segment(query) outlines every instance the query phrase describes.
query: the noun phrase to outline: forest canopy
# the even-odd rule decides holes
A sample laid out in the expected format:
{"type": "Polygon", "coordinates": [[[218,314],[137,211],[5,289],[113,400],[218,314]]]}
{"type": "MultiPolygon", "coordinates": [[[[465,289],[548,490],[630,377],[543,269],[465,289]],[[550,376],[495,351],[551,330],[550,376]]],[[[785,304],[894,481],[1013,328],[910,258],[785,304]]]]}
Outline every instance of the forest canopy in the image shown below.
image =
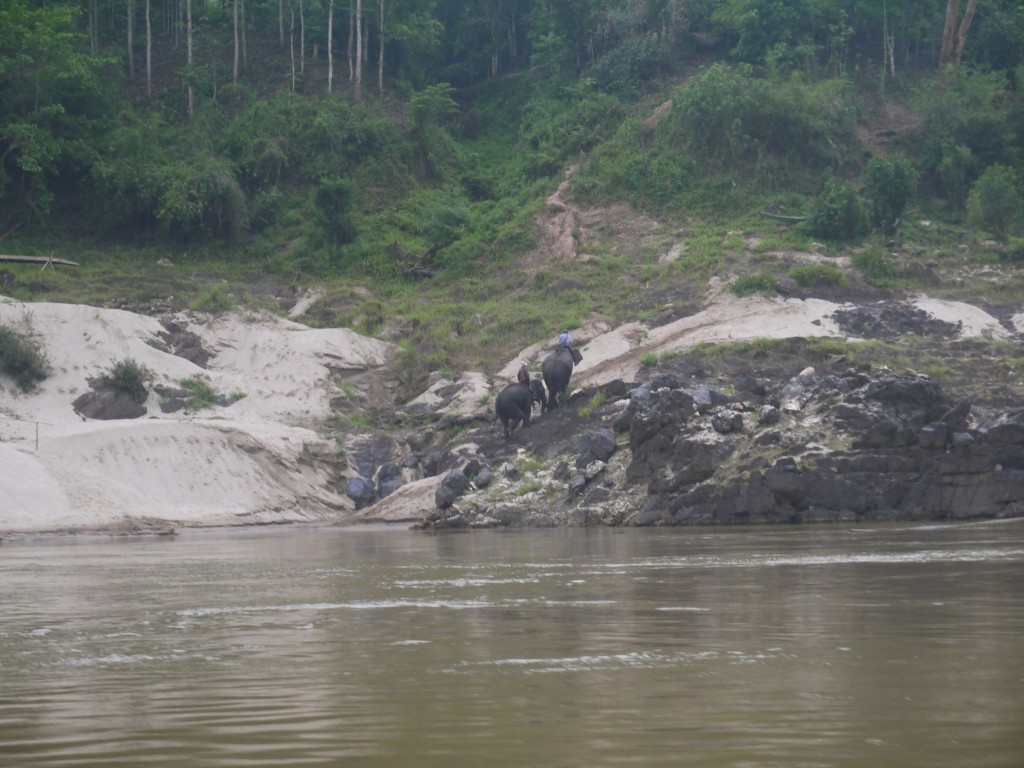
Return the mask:
{"type": "Polygon", "coordinates": [[[953,215],[991,224],[999,238],[1013,235],[1015,222],[982,209],[998,190],[1019,195],[1024,127],[1019,91],[1024,53],[1024,8],[1009,0],[509,0],[127,0],[112,3],[0,0],[0,238],[42,231],[131,243],[138,240],[256,255],[287,251],[295,263],[321,273],[355,270],[383,277],[464,268],[475,259],[501,259],[530,245],[525,219],[570,162],[588,159],[576,189],[582,199],[628,198],[637,208],[663,214],[699,207],[727,210],[760,205],[765,195],[801,195],[821,237],[856,238],[873,230],[889,232],[914,196],[940,200],[953,215]],[[870,171],[854,126],[866,100],[897,96],[913,112],[907,142],[870,171]],[[653,125],[642,118],[666,97],[673,103],[668,118],[653,125]],[[984,176],[986,192],[971,193],[984,176]]]}

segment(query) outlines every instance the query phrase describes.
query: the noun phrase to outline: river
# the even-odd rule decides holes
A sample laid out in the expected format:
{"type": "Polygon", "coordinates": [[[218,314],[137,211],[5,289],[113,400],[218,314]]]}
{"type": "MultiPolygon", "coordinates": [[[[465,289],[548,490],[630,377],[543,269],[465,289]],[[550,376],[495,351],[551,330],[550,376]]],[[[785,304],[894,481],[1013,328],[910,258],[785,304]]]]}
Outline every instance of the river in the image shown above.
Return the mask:
{"type": "Polygon", "coordinates": [[[579,529],[426,533],[390,528],[283,528],[188,531],[164,538],[78,538],[4,543],[0,548],[0,765],[10,768],[45,766],[173,766],[180,768],[279,766],[594,768],[625,766],[955,768],[1018,768],[1024,764],[1024,522],[958,525],[709,529],[579,529]]]}

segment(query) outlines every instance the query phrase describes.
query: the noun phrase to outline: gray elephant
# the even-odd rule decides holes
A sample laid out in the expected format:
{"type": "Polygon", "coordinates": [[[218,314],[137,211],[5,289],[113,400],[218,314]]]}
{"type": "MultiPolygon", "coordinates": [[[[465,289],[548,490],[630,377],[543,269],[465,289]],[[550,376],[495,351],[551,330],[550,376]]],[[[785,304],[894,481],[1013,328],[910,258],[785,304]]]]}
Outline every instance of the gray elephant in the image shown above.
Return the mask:
{"type": "Polygon", "coordinates": [[[544,383],[538,379],[534,379],[529,382],[529,386],[532,394],[531,411],[533,403],[540,403],[542,415],[548,406],[548,400],[544,383]]]}
{"type": "Polygon", "coordinates": [[[548,391],[548,401],[547,408],[552,409],[558,406],[558,396],[568,388],[569,381],[575,366],[583,359],[579,351],[573,348],[562,346],[555,352],[545,358],[542,364],[542,375],[548,391]]]}
{"type": "Polygon", "coordinates": [[[529,427],[533,402],[536,394],[530,384],[516,382],[507,386],[498,394],[495,403],[496,416],[503,424],[506,438],[508,438],[521,421],[524,428],[529,427]]]}

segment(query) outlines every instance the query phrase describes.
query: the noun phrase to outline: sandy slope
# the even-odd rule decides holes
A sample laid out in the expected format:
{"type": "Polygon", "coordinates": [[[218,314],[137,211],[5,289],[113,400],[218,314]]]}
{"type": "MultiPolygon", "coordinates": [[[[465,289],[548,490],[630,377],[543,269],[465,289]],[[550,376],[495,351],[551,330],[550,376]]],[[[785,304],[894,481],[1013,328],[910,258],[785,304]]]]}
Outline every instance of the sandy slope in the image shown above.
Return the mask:
{"type": "MultiPolygon", "coordinates": [[[[432,508],[437,478],[416,482],[356,515],[349,500],[327,485],[327,472],[316,464],[316,453],[335,449],[306,426],[328,414],[330,397],[340,395],[331,381],[330,372],[376,371],[386,362],[390,345],[343,329],[316,330],[269,314],[212,317],[185,313],[176,319],[202,338],[204,348],[214,354],[206,370],[157,348],[162,325],[157,320],[122,311],[53,303],[25,304],[0,298],[0,322],[29,330],[43,343],[55,373],[35,392],[25,395],[6,377],[0,379],[0,534],[63,531],[123,530],[299,521],[413,520],[432,508]],[[206,375],[217,392],[246,394],[232,406],[198,414],[162,414],[154,394],[147,403],[148,418],[116,422],[86,421],[72,410],[71,402],[88,388],[87,381],[126,357],[152,368],[158,383],[176,386],[183,377],[206,375]]],[[[656,329],[633,323],[616,329],[595,325],[576,332],[584,357],[573,383],[590,386],[615,378],[637,380],[642,355],[686,348],[697,343],[770,337],[842,335],[830,317],[840,306],[821,300],[739,298],[720,290],[703,311],[656,329]]],[[[445,405],[445,410],[488,415],[494,405],[483,395],[513,379],[521,360],[537,363],[549,352],[553,339],[530,345],[501,369],[491,383],[482,373],[465,372],[459,396],[445,405]]],[[[970,305],[919,297],[915,304],[941,320],[963,323],[963,335],[1011,336],[996,319],[970,305]]],[[[452,382],[441,381],[415,401],[433,408],[440,400],[435,393],[452,382]]],[[[1024,313],[1015,319],[1018,334],[1024,333],[1024,313]]]]}
{"type": "Polygon", "coordinates": [[[329,397],[338,394],[330,380],[331,370],[369,370],[385,364],[389,345],[342,329],[317,330],[267,314],[213,318],[191,314],[175,318],[203,339],[204,347],[214,354],[207,370],[159,349],[160,321],[123,311],[54,303],[24,304],[0,298],[0,322],[29,331],[42,342],[54,372],[34,393],[24,394],[5,376],[0,382],[0,533],[125,529],[141,526],[218,525],[346,518],[352,512],[349,501],[327,486],[327,473],[316,465],[315,454],[334,449],[304,425],[329,413],[329,397]],[[229,407],[193,414],[163,414],[153,393],[147,402],[148,418],[117,422],[87,421],[73,411],[72,400],[89,389],[86,379],[102,374],[117,360],[132,358],[157,373],[155,383],[176,386],[184,377],[206,375],[217,393],[245,393],[245,397],[229,407]]]}

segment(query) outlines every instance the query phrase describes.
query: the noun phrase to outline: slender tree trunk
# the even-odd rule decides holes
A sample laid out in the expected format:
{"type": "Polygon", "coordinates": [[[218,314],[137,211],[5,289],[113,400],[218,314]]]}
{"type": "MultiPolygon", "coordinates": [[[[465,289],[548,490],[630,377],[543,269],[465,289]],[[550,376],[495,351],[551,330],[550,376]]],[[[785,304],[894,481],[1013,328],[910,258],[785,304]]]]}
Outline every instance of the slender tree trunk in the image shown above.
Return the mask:
{"type": "Polygon", "coordinates": [[[347,44],[347,57],[349,81],[351,84],[354,80],[354,63],[353,59],[354,39],[354,0],[349,0],[349,26],[347,44]]]}
{"type": "Polygon", "coordinates": [[[134,14],[134,0],[127,0],[126,4],[127,32],[128,75],[133,78],[135,73],[134,62],[134,42],[133,38],[134,14]]]}
{"type": "Polygon", "coordinates": [[[151,11],[151,0],[145,0],[146,49],[146,86],[147,98],[152,98],[152,45],[151,22],[150,9],[151,11]]]}
{"type": "Polygon", "coordinates": [[[294,7],[290,7],[290,20],[291,18],[289,37],[289,42],[291,66],[291,91],[294,93],[296,89],[296,72],[295,57],[294,36],[295,20],[294,7]]]}
{"type": "Polygon", "coordinates": [[[960,17],[961,0],[948,0],[947,5],[939,64],[941,69],[951,65],[954,69],[959,67],[961,61],[967,33],[971,25],[976,10],[977,0],[968,0],[962,19],[960,17]]]}
{"type": "Polygon", "coordinates": [[[305,53],[305,34],[304,11],[304,5],[303,0],[299,0],[300,26],[300,74],[304,73],[305,53]]]}
{"type": "Polygon", "coordinates": [[[90,49],[91,55],[96,56],[98,51],[98,0],[90,0],[90,49]]]}
{"type": "Polygon", "coordinates": [[[355,66],[354,93],[356,101],[361,101],[362,60],[363,59],[362,18],[361,14],[362,8],[362,0],[355,0],[356,5],[355,22],[356,35],[355,66]]]}
{"type": "Polygon", "coordinates": [[[384,50],[385,18],[385,4],[384,0],[379,0],[379,40],[378,44],[379,48],[378,55],[378,89],[379,93],[383,93],[384,50]]]}
{"type": "Polygon", "coordinates": [[[232,83],[237,85],[238,79],[240,52],[239,27],[239,0],[233,0],[232,7],[233,35],[233,53],[232,76],[232,83]]]}
{"type": "Polygon", "coordinates": [[[333,0],[328,0],[328,19],[327,40],[328,72],[328,85],[327,89],[328,93],[332,93],[333,83],[333,0]]]}
{"type": "Polygon", "coordinates": [[[189,79],[187,87],[188,103],[188,112],[190,117],[195,115],[194,89],[191,80],[191,69],[193,61],[193,30],[192,7],[192,0],[186,0],[187,34],[187,61],[189,73],[189,79]]]}
{"type": "Polygon", "coordinates": [[[241,20],[240,28],[241,32],[242,67],[243,71],[248,72],[247,41],[246,25],[245,0],[241,0],[240,8],[241,20]]]}
{"type": "Polygon", "coordinates": [[[279,45],[283,48],[284,42],[284,0],[278,0],[278,15],[279,37],[279,45]]]}

